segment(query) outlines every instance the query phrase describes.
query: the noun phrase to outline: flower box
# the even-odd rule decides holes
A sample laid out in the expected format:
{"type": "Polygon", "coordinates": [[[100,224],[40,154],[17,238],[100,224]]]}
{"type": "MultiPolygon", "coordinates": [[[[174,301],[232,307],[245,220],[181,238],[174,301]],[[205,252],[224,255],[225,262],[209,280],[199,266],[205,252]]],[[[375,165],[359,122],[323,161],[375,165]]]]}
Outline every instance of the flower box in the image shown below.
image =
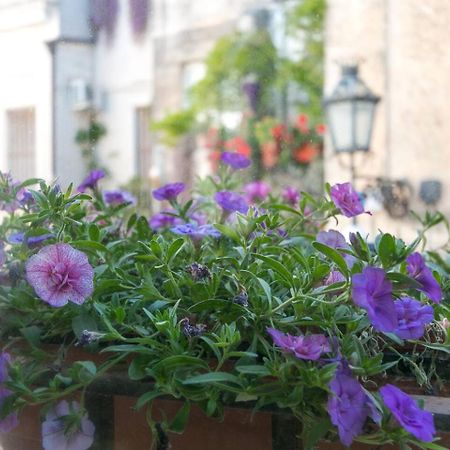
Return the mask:
{"type": "Polygon", "coordinates": [[[448,267],[439,255],[417,251],[425,231],[442,220],[441,216],[427,216],[418,239],[408,244],[385,232],[370,243],[360,234],[350,234],[348,240],[337,230],[323,231],[328,219],[340,214],[351,218],[366,212],[360,197],[349,182],[328,187],[324,198],[315,198],[292,187],[279,196],[274,188],[261,180],[237,187],[251,161],[242,155],[223,153],[220,162],[228,166],[198,187],[201,195],[189,200],[178,200],[186,186],[177,182],[153,190],[154,200],[164,202],[160,213],[150,219],[136,213],[132,194],[119,190],[100,192],[98,182],[104,173],[95,170],[78,188],[78,194],[34,179],[19,185],[0,173],[0,207],[12,211],[0,225],[7,239],[0,241],[0,276],[9,280],[0,286],[0,338],[4,344],[0,357],[0,429],[5,432],[4,445],[80,450],[148,445],[152,437],[158,450],[165,450],[171,442],[175,448],[247,448],[295,450],[303,445],[306,450],[328,445],[371,443],[372,447],[395,443],[404,448],[444,449],[435,442],[436,428],[445,430],[436,401],[428,401],[425,411],[411,394],[425,393],[408,389],[410,382],[388,376],[411,366],[419,381],[435,385],[445,396],[447,385],[440,383],[439,367],[448,361],[450,311],[447,304],[449,280],[448,267]],[[37,429],[42,438],[42,445],[36,438],[37,429]],[[60,342],[55,348],[45,345],[60,342]],[[139,411],[130,409],[135,402],[139,411]]]}

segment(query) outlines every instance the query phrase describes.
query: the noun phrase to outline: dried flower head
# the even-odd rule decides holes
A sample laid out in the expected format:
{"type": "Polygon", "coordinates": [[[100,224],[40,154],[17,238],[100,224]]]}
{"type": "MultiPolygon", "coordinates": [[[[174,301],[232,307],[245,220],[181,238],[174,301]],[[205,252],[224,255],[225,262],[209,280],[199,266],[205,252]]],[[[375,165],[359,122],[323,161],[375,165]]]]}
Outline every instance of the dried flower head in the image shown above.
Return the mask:
{"type": "Polygon", "coordinates": [[[211,273],[207,266],[202,265],[198,263],[194,262],[186,268],[187,271],[191,276],[194,281],[209,281],[211,278],[211,273]]]}

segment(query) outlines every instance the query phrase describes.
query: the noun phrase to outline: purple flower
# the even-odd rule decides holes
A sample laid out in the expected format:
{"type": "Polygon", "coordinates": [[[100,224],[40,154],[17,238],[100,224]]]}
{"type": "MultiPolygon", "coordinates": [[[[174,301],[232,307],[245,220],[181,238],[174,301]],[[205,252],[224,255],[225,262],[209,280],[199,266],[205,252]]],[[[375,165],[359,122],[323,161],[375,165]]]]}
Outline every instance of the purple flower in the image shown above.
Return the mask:
{"type": "Polygon", "coordinates": [[[443,295],[440,285],[434,277],[430,269],[426,266],[423,258],[420,253],[416,252],[406,258],[408,274],[422,286],[418,289],[423,292],[435,303],[440,303],[443,295]]]}
{"type": "Polygon", "coordinates": [[[337,208],[339,208],[342,214],[343,214],[347,217],[353,217],[358,215],[364,213],[364,208],[362,204],[361,200],[358,194],[354,189],[351,183],[344,183],[340,184],[336,184],[331,187],[331,198],[337,208]]]}
{"type": "Polygon", "coordinates": [[[110,205],[120,205],[125,203],[128,204],[136,204],[136,200],[134,196],[130,192],[123,190],[105,190],[103,193],[104,202],[110,205]]]}
{"type": "Polygon", "coordinates": [[[430,412],[420,409],[414,399],[393,385],[388,384],[380,389],[381,396],[385,404],[402,427],[418,439],[425,442],[432,441],[436,432],[434,424],[433,416],[430,412]]]}
{"type": "Polygon", "coordinates": [[[50,233],[40,235],[36,236],[25,236],[25,232],[16,232],[18,233],[13,233],[8,236],[8,242],[12,244],[20,244],[25,243],[27,246],[32,247],[37,245],[45,241],[54,237],[54,235],[50,233]]]}
{"type": "MultiPolygon", "coordinates": [[[[350,249],[349,245],[346,241],[344,236],[339,232],[335,230],[330,230],[328,231],[322,231],[318,233],[316,238],[317,242],[321,243],[330,247],[337,250],[342,249],[350,249]]],[[[341,254],[346,262],[348,267],[351,269],[357,260],[354,256],[341,252],[341,254]]]]}
{"type": "Polygon", "coordinates": [[[325,278],[324,284],[328,286],[333,284],[346,281],[346,279],[339,270],[332,270],[326,279],[325,278]]]}
{"type": "Polygon", "coordinates": [[[200,226],[194,223],[188,223],[182,224],[171,228],[171,231],[175,233],[175,234],[186,235],[197,241],[202,239],[207,236],[209,236],[217,238],[221,236],[221,234],[212,224],[200,225],[200,226]]]}
{"type": "Polygon", "coordinates": [[[157,189],[152,192],[154,198],[159,201],[175,199],[178,195],[184,191],[186,187],[184,183],[180,182],[176,182],[178,183],[173,183],[167,184],[157,189]]]}
{"type": "Polygon", "coordinates": [[[329,385],[332,393],[328,401],[328,410],[332,423],[338,427],[339,436],[342,443],[346,446],[350,446],[354,438],[360,434],[366,421],[369,416],[376,422],[380,421],[380,415],[360,384],[353,376],[347,364],[343,363],[336,372],[334,378],[329,385]]]}
{"type": "Polygon", "coordinates": [[[221,161],[235,169],[243,169],[248,167],[251,165],[251,161],[243,155],[240,154],[235,152],[223,152],[221,155],[221,161]]]}
{"type": "Polygon", "coordinates": [[[155,231],[160,229],[174,226],[180,223],[182,221],[179,218],[166,212],[162,212],[153,215],[149,221],[149,226],[155,231]]]}
{"type": "Polygon", "coordinates": [[[96,189],[99,180],[105,177],[105,173],[104,171],[99,169],[96,169],[91,171],[78,187],[77,190],[79,192],[85,192],[88,188],[92,189],[96,189]]]}
{"type": "Polygon", "coordinates": [[[418,301],[408,297],[403,297],[394,302],[398,318],[398,326],[394,333],[402,339],[420,339],[423,335],[425,330],[425,326],[434,320],[434,315],[433,308],[428,305],[424,305],[418,301]]]}
{"type": "Polygon", "coordinates": [[[81,412],[79,404],[75,401],[69,402],[63,400],[47,412],[45,420],[42,424],[43,446],[44,450],[86,450],[92,446],[94,440],[95,426],[88,417],[86,412],[81,412]]]}
{"type": "Polygon", "coordinates": [[[25,189],[22,189],[18,192],[17,197],[19,202],[22,207],[28,206],[29,207],[34,205],[35,204],[35,200],[33,196],[30,191],[25,189]]]}
{"type": "Polygon", "coordinates": [[[280,332],[281,331],[271,328],[267,328],[267,331],[271,336],[275,344],[286,352],[293,353],[297,358],[307,360],[318,360],[322,353],[326,353],[331,350],[328,339],[323,335],[317,334],[302,336],[294,336],[280,332]]]}
{"type": "Polygon", "coordinates": [[[9,377],[9,368],[11,364],[11,357],[9,353],[4,351],[0,354],[0,385],[4,383],[9,377]]]}
{"type": "MultiPolygon", "coordinates": [[[[0,432],[5,433],[9,432],[18,426],[19,422],[18,420],[18,416],[17,412],[12,412],[0,421],[0,432]]],[[[13,394],[10,390],[0,386],[0,410],[2,409],[5,399],[9,397],[13,394]]]]}
{"type": "Polygon", "coordinates": [[[271,191],[271,186],[266,183],[262,181],[255,181],[247,184],[244,188],[248,201],[253,202],[261,201],[265,199],[271,191]]]}
{"type": "Polygon", "coordinates": [[[379,331],[386,332],[392,332],[396,330],[398,326],[398,322],[397,313],[392,296],[392,284],[387,278],[383,269],[371,267],[366,267],[362,273],[354,274],[352,278],[352,295],[354,303],[367,311],[368,316],[374,328],[379,331]]]}
{"type": "Polygon", "coordinates": [[[286,186],[283,190],[281,195],[282,195],[283,200],[287,203],[295,207],[298,203],[300,198],[300,194],[298,190],[295,188],[291,186],[286,186]]]}
{"type": "Polygon", "coordinates": [[[234,192],[228,191],[220,191],[215,194],[214,198],[217,203],[221,207],[227,212],[234,212],[236,211],[246,215],[249,207],[247,202],[245,198],[239,194],[234,192]]]}
{"type": "Polygon", "coordinates": [[[207,224],[207,222],[208,218],[207,218],[206,214],[205,214],[201,212],[195,212],[191,214],[190,215],[189,219],[197,223],[199,225],[203,225],[207,224]]]}
{"type": "Polygon", "coordinates": [[[89,263],[86,255],[82,252],[75,249],[68,244],[60,243],[59,244],[49,245],[40,250],[37,254],[32,256],[26,263],[26,276],[27,280],[41,299],[55,307],[61,307],[68,303],[68,301],[78,304],[82,304],[88,296],[90,296],[93,290],[93,270],[89,263]]]}

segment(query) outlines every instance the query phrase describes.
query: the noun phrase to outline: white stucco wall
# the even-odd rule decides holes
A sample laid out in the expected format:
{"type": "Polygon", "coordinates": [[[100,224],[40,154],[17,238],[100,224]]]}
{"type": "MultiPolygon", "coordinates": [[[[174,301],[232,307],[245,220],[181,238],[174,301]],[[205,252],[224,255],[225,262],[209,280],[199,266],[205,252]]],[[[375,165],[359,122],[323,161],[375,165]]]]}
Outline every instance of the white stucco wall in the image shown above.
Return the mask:
{"type": "Polygon", "coordinates": [[[147,32],[140,39],[136,39],[132,32],[129,16],[129,2],[121,0],[119,4],[120,8],[114,36],[110,40],[102,30],[99,34],[94,57],[95,85],[96,93],[100,106],[99,120],[107,126],[107,136],[103,138],[99,147],[100,158],[103,165],[109,169],[111,174],[111,182],[115,185],[129,181],[136,173],[136,163],[135,108],[152,105],[152,78],[153,74],[152,59],[152,43],[149,23],[147,32]]]}
{"type": "Polygon", "coordinates": [[[58,32],[58,21],[54,10],[48,8],[45,1],[32,0],[26,3],[22,2],[6,1],[0,2],[0,53],[2,60],[0,71],[0,170],[5,171],[9,170],[7,163],[7,140],[6,115],[8,110],[27,107],[35,108],[36,128],[36,167],[35,176],[49,179],[52,175],[52,161],[51,92],[51,56],[45,42],[54,38],[58,32]]]}

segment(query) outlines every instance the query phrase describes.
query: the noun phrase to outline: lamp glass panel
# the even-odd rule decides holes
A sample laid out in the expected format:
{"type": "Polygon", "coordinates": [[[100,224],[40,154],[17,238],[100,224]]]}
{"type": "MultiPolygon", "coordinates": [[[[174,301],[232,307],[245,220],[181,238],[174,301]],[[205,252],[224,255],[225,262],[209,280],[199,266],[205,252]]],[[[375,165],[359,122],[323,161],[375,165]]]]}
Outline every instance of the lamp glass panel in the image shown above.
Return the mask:
{"type": "Polygon", "coordinates": [[[327,110],[328,120],[334,146],[336,152],[353,151],[353,126],[352,101],[343,101],[329,104],[327,110]]]}
{"type": "Polygon", "coordinates": [[[375,102],[368,100],[359,100],[355,102],[355,142],[357,150],[368,150],[370,146],[371,133],[374,115],[375,106],[375,102]]]}

